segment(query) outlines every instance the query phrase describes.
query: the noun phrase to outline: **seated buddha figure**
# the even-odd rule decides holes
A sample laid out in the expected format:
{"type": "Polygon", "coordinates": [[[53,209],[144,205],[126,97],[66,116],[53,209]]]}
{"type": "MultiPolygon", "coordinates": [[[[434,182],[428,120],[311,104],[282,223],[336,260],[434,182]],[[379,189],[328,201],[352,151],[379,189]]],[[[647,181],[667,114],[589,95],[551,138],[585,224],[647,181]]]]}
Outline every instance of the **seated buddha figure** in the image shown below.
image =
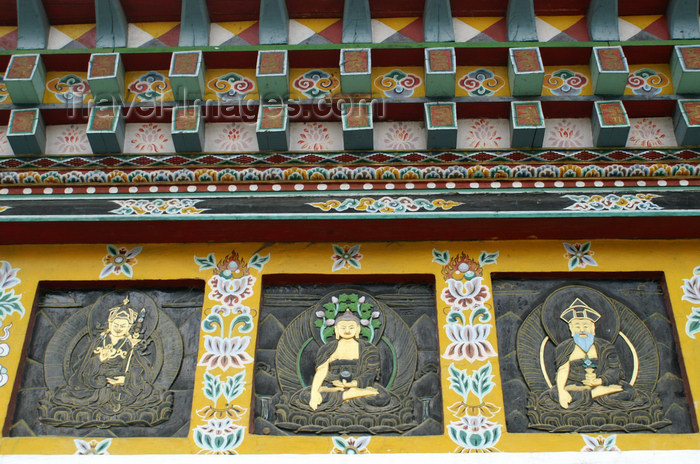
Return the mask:
{"type": "Polygon", "coordinates": [[[316,357],[316,368],[312,384],[299,392],[298,398],[306,407],[314,411],[329,411],[337,409],[345,404],[345,409],[371,410],[386,407],[394,400],[398,402],[389,391],[375,381],[379,377],[380,361],[379,351],[375,346],[359,336],[361,329],[360,320],[349,310],[335,319],[335,340],[331,341],[320,348],[316,357]]]}
{"type": "Polygon", "coordinates": [[[547,394],[563,409],[576,409],[594,404],[598,404],[605,407],[620,408],[631,405],[636,395],[635,388],[625,381],[625,374],[616,347],[605,340],[595,337],[595,323],[601,318],[600,314],[577,297],[572,304],[562,312],[561,317],[569,326],[571,338],[559,344],[555,351],[556,382],[547,394]]]}
{"type": "Polygon", "coordinates": [[[53,391],[48,391],[46,400],[48,411],[70,411],[70,417],[66,417],[64,413],[49,413],[47,417],[40,418],[43,422],[61,426],[88,426],[107,427],[111,425],[137,425],[152,423],[154,417],[160,417],[156,410],[167,404],[167,392],[154,387],[149,379],[152,373],[150,364],[139,348],[148,343],[140,340],[139,330],[133,327],[138,318],[142,321],[144,313],[140,314],[128,307],[128,299],[124,299],[124,304],[110,309],[106,329],[91,341],[75,371],[69,378],[67,384],[53,391]]]}

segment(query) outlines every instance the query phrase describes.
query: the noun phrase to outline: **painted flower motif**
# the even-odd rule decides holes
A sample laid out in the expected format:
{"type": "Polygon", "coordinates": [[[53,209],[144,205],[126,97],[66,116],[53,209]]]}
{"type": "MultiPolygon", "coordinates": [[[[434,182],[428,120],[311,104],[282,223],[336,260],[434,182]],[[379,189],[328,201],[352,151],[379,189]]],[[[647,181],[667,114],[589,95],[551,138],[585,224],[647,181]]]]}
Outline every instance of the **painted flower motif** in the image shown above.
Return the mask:
{"type": "Polygon", "coordinates": [[[371,437],[367,436],[357,437],[347,437],[345,438],[338,436],[332,438],[334,447],[330,454],[369,454],[367,447],[370,443],[371,437]]]}
{"type": "MultiPolygon", "coordinates": [[[[692,304],[700,304],[700,265],[694,269],[694,275],[689,279],[683,279],[684,284],[682,285],[682,289],[684,294],[681,299],[688,301],[692,304]]],[[[0,273],[0,285],[2,282],[1,277],[3,273],[0,273]]]]}
{"type": "Polygon", "coordinates": [[[463,252],[450,259],[448,263],[443,267],[442,272],[443,277],[447,280],[450,279],[462,280],[463,279],[470,280],[476,277],[481,277],[483,272],[481,267],[478,262],[472,259],[463,252]]]}
{"type": "Polygon", "coordinates": [[[490,450],[496,445],[500,438],[502,425],[489,421],[484,416],[472,416],[466,415],[459,420],[448,425],[448,432],[451,439],[460,446],[459,452],[478,450],[490,450]]]}
{"type": "Polygon", "coordinates": [[[326,128],[322,123],[313,122],[306,124],[297,142],[300,150],[304,150],[319,151],[328,149],[331,141],[327,126],[326,128]]]}
{"type": "Polygon", "coordinates": [[[548,131],[546,146],[567,148],[572,147],[580,147],[584,146],[583,133],[580,128],[571,123],[567,120],[562,120],[556,122],[550,131],[548,131]]]}
{"type": "Polygon", "coordinates": [[[332,272],[344,269],[349,269],[351,266],[360,270],[361,266],[360,261],[363,257],[359,252],[361,245],[349,246],[342,247],[338,245],[333,245],[334,254],[330,257],[333,261],[332,272]]]}
{"type": "Polygon", "coordinates": [[[198,365],[202,366],[206,366],[207,370],[218,368],[225,370],[233,368],[244,368],[245,364],[251,363],[253,359],[245,350],[251,341],[249,336],[226,338],[215,336],[205,335],[205,352],[199,361],[198,365]]]}
{"type": "Polygon", "coordinates": [[[416,149],[420,138],[418,136],[411,127],[405,125],[401,122],[394,122],[388,129],[384,136],[383,141],[387,148],[393,150],[412,150],[416,149]]]}
{"type": "Polygon", "coordinates": [[[235,454],[235,449],[243,442],[245,427],[236,424],[228,417],[223,419],[209,419],[205,425],[197,426],[193,431],[193,437],[195,442],[203,451],[207,451],[207,454],[235,454]]]}
{"type": "Polygon", "coordinates": [[[452,311],[459,311],[477,308],[490,298],[490,292],[487,286],[482,284],[483,277],[474,277],[473,279],[464,281],[452,279],[446,281],[448,287],[444,289],[441,295],[442,300],[451,305],[452,311]]]}
{"type": "Polygon", "coordinates": [[[76,450],[75,455],[109,455],[107,450],[111,444],[112,439],[111,438],[100,441],[94,440],[87,441],[78,439],[73,439],[76,446],[76,450]]]}
{"type": "Polygon", "coordinates": [[[591,246],[591,242],[587,242],[583,244],[577,243],[572,244],[564,242],[563,244],[566,251],[564,256],[568,261],[568,267],[570,271],[577,267],[584,268],[588,265],[593,266],[597,266],[597,263],[593,257],[594,253],[590,248],[591,246]]]}
{"type": "Polygon", "coordinates": [[[234,152],[250,150],[252,147],[252,138],[248,132],[243,130],[237,123],[231,123],[223,128],[223,130],[216,136],[215,143],[218,150],[229,152],[234,152]]]}
{"type": "Polygon", "coordinates": [[[465,359],[470,362],[477,360],[482,361],[497,355],[491,343],[487,339],[490,332],[491,326],[484,324],[477,324],[473,326],[464,326],[457,324],[447,324],[445,327],[446,333],[451,342],[446,349],[443,358],[455,360],[460,360],[465,359]]]}
{"type": "Polygon", "coordinates": [[[226,305],[216,305],[212,307],[211,312],[213,314],[218,314],[225,317],[231,314],[250,314],[251,309],[247,306],[239,304],[232,305],[234,306],[226,305]]]}
{"type": "Polygon", "coordinates": [[[478,119],[470,127],[466,137],[466,145],[471,148],[498,148],[501,139],[495,126],[485,119],[478,119]]]}
{"type": "Polygon", "coordinates": [[[64,130],[61,134],[58,141],[57,148],[60,153],[71,154],[89,153],[89,147],[85,128],[81,126],[70,125],[70,127],[64,130]]]}
{"type": "Polygon", "coordinates": [[[13,268],[9,262],[5,261],[0,261],[0,290],[5,290],[9,289],[22,282],[17,278],[17,274],[20,268],[13,268]]]}
{"type": "Polygon", "coordinates": [[[254,276],[249,275],[245,275],[239,278],[228,278],[221,275],[215,275],[209,280],[209,284],[212,290],[209,294],[209,298],[220,302],[228,306],[235,306],[243,300],[249,297],[253,294],[253,286],[256,280],[254,276]]]}
{"type": "Polygon", "coordinates": [[[118,248],[113,245],[107,245],[108,256],[103,257],[103,262],[105,265],[99,276],[101,279],[111,274],[118,275],[122,273],[130,278],[133,276],[133,267],[138,261],[134,258],[142,251],[142,247],[137,247],[130,250],[124,247],[118,248]]]}
{"type": "Polygon", "coordinates": [[[134,137],[131,141],[136,152],[149,153],[157,153],[165,150],[165,145],[170,139],[164,134],[162,128],[158,125],[154,123],[149,123],[140,127],[134,135],[134,137]]]}
{"type": "Polygon", "coordinates": [[[651,119],[644,118],[637,122],[636,122],[630,130],[629,143],[632,146],[646,147],[648,148],[661,146],[665,144],[666,135],[651,119]]]}
{"type": "Polygon", "coordinates": [[[616,435],[612,435],[608,437],[604,437],[601,435],[596,436],[598,437],[593,437],[583,434],[582,435],[585,445],[581,450],[583,452],[596,452],[617,451],[621,451],[616,445],[616,435]]]}

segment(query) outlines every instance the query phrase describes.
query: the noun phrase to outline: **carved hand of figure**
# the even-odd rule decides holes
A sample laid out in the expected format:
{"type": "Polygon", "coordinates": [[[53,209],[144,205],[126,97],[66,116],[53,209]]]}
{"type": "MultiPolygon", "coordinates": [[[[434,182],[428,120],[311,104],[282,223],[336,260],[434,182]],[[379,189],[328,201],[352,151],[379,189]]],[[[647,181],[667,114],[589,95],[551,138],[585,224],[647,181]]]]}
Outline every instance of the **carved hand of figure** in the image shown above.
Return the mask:
{"type": "Polygon", "coordinates": [[[322,396],[319,391],[314,391],[312,390],[310,394],[310,398],[309,405],[313,410],[316,410],[319,405],[321,404],[322,400],[322,396]]]}
{"type": "Polygon", "coordinates": [[[125,376],[117,376],[115,377],[106,379],[109,384],[114,385],[123,385],[125,382],[125,376]]]}
{"type": "Polygon", "coordinates": [[[335,380],[331,382],[335,387],[346,388],[350,388],[357,387],[358,385],[356,380],[351,380],[353,381],[348,382],[345,380],[335,380]]]}
{"type": "Polygon", "coordinates": [[[586,386],[590,387],[594,387],[602,385],[602,379],[595,377],[597,376],[593,373],[586,373],[585,378],[582,382],[583,385],[586,386]]]}
{"type": "Polygon", "coordinates": [[[569,404],[572,400],[572,398],[568,391],[564,390],[566,389],[560,389],[558,393],[559,398],[559,402],[562,408],[567,409],[568,409],[569,404]]]}

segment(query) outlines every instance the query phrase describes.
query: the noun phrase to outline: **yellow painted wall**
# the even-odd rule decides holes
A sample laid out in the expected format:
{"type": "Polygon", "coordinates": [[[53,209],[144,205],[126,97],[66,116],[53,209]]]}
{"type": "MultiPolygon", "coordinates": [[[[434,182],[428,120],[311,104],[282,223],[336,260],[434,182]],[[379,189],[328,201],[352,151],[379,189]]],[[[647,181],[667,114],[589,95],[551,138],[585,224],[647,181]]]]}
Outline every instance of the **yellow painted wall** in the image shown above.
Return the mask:
{"type": "MultiPolygon", "coordinates": [[[[201,244],[112,244],[130,251],[142,247],[132,262],[133,276],[111,273],[100,280],[100,275],[112,256],[107,245],[0,246],[0,269],[8,276],[14,269],[20,282],[6,280],[3,294],[20,295],[25,314],[16,311],[4,316],[1,329],[11,326],[7,340],[9,353],[0,360],[8,378],[0,388],[0,420],[4,425],[38,282],[43,281],[97,281],[202,279],[206,281],[203,319],[219,303],[210,285],[213,269],[201,269],[194,257],[205,258],[213,253],[217,263],[235,251],[241,259],[237,279],[247,267],[252,282],[252,296],[243,295],[239,304],[250,308],[254,326],[250,332],[233,331],[236,337],[249,337],[245,355],[238,355],[243,368],[223,372],[218,367],[209,371],[224,378],[245,371],[246,389],[234,402],[246,411],[239,420],[233,420],[228,430],[244,430],[243,441],[228,451],[239,453],[327,453],[338,450],[331,437],[273,437],[248,434],[251,415],[252,382],[262,278],[264,274],[336,274],[349,275],[374,274],[431,274],[435,276],[440,352],[444,353],[451,341],[444,330],[451,305],[440,296],[448,286],[435,252],[448,252],[451,260],[463,253],[477,262],[483,251],[494,256],[495,263],[483,265],[483,304],[494,315],[490,274],[497,272],[553,272],[569,274],[574,280],[580,272],[634,272],[659,271],[664,273],[691,392],[697,409],[700,396],[700,340],[692,338],[685,330],[693,305],[688,299],[688,290],[683,290],[684,280],[691,281],[700,262],[700,240],[676,241],[628,241],[594,240],[585,254],[595,262],[569,270],[570,258],[562,241],[342,243],[280,243],[264,245],[255,243],[201,244]],[[359,268],[349,264],[334,272],[334,244],[353,252],[359,268]]],[[[449,364],[469,373],[491,362],[496,387],[484,399],[501,409],[490,420],[503,434],[493,448],[502,451],[579,451],[584,445],[581,434],[510,434],[506,432],[498,360],[495,356],[483,361],[452,360],[441,357],[442,390],[444,407],[445,435],[438,437],[407,437],[373,436],[363,450],[373,453],[406,452],[444,452],[465,451],[447,434],[447,426],[460,419],[446,408],[462,398],[449,387],[449,364]]],[[[114,438],[106,451],[112,454],[207,453],[194,442],[194,430],[205,430],[208,423],[195,412],[212,404],[201,391],[207,366],[199,365],[196,370],[194,403],[188,438],[114,438]]],[[[700,434],[619,434],[615,445],[622,450],[649,449],[699,449],[700,434]]],[[[76,453],[76,444],[72,438],[0,438],[0,454],[76,453]]],[[[491,327],[487,341],[496,349],[498,345],[494,318],[487,322],[491,327]]],[[[199,360],[206,351],[205,335],[211,335],[200,329],[199,360]]],[[[224,318],[227,325],[237,314],[230,314],[224,318]]]]}

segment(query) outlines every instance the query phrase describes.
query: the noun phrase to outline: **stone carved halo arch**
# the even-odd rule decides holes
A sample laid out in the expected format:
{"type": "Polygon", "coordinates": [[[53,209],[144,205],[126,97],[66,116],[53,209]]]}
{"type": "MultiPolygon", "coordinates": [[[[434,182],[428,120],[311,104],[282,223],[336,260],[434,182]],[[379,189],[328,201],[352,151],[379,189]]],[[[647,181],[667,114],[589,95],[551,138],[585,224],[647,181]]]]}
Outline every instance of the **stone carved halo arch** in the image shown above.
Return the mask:
{"type": "Polygon", "coordinates": [[[541,316],[542,324],[549,338],[556,345],[572,337],[568,325],[561,317],[562,312],[571,305],[574,300],[578,298],[602,315],[595,325],[595,336],[606,340],[610,343],[614,343],[620,331],[620,316],[607,296],[590,287],[579,285],[568,285],[554,291],[546,298],[542,306],[541,316]]]}

